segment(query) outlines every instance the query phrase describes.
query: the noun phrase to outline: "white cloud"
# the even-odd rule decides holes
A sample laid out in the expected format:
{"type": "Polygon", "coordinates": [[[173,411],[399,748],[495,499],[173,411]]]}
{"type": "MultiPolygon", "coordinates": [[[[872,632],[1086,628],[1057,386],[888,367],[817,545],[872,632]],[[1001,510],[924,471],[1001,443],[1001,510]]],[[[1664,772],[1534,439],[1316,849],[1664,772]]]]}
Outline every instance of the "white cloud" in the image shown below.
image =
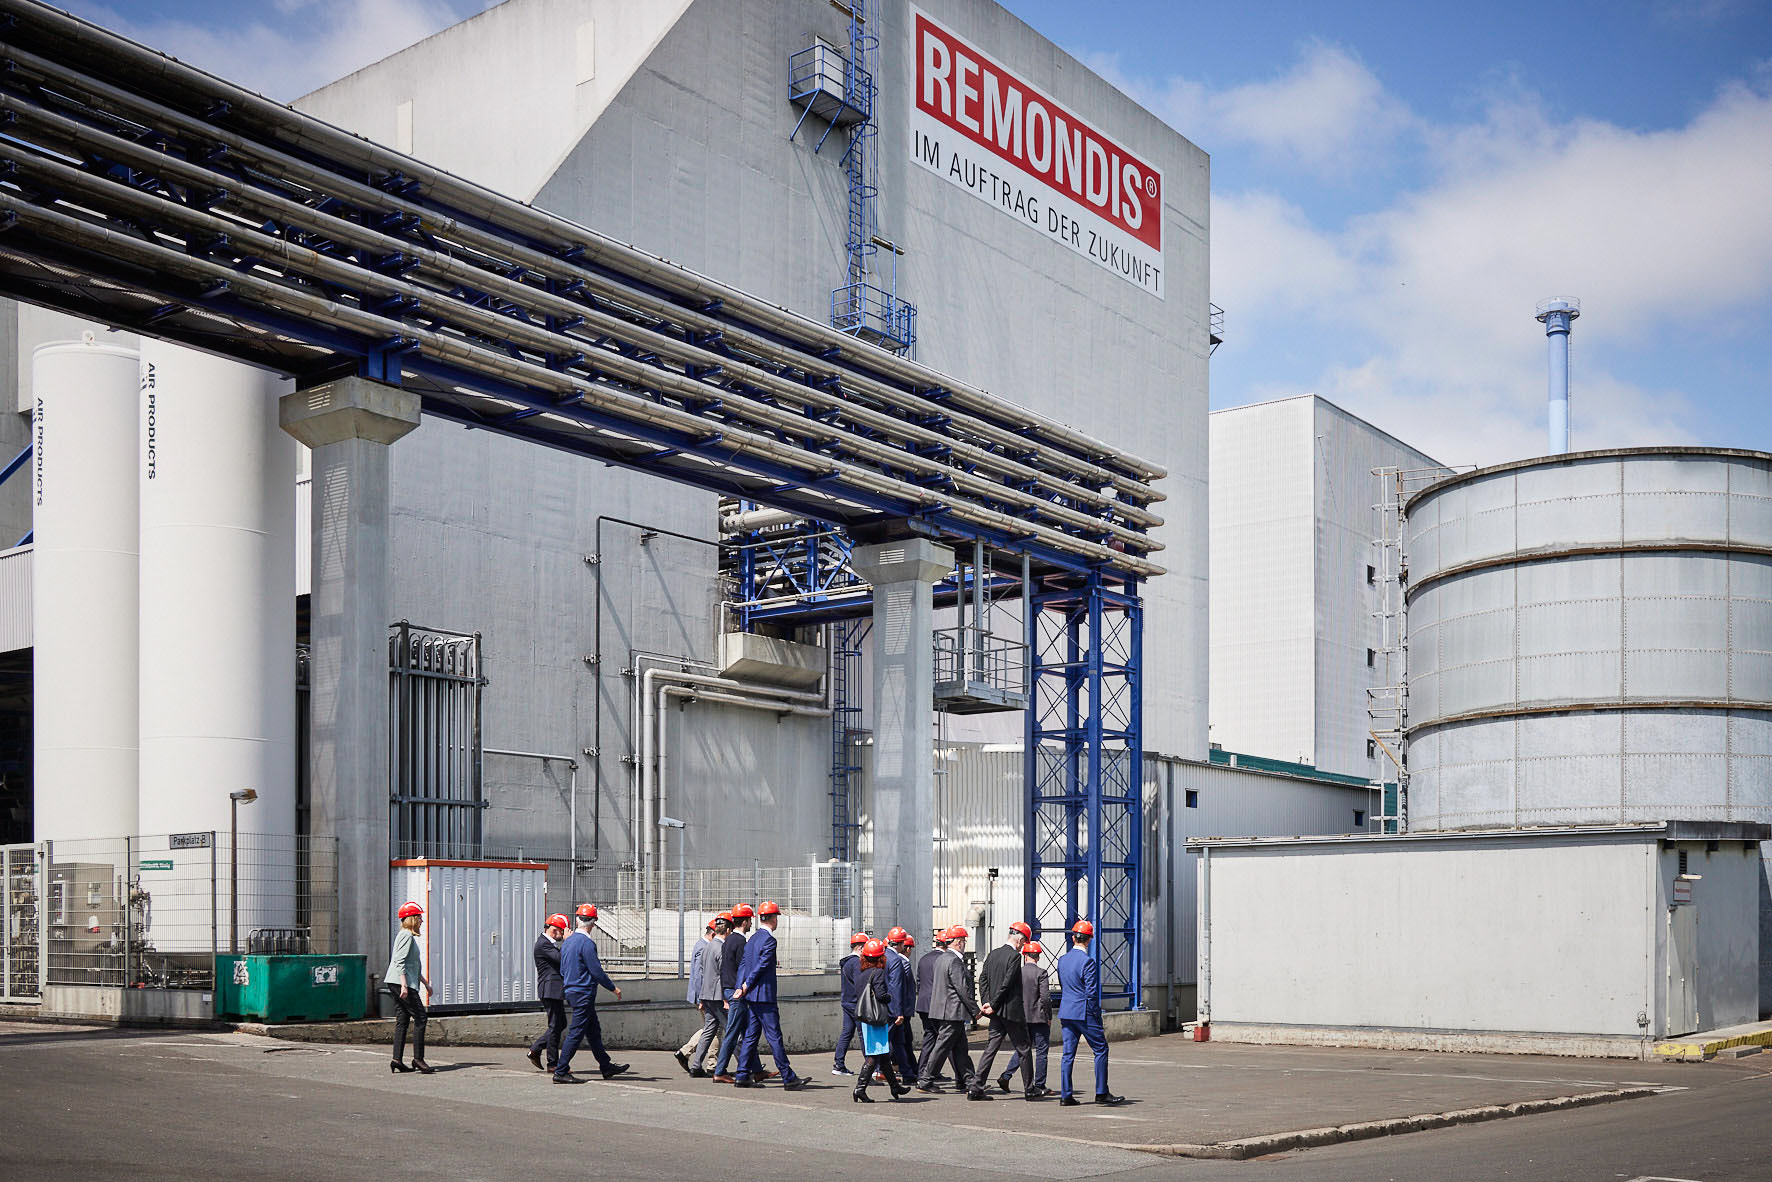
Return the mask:
{"type": "Polygon", "coordinates": [[[485,7],[482,0],[278,0],[257,19],[244,16],[237,22],[212,27],[173,19],[136,19],[109,6],[75,1],[69,9],[83,17],[275,99],[288,102],[430,35],[485,7]],[[273,12],[283,19],[266,21],[273,12]]]}
{"type": "Polygon", "coordinates": [[[1392,97],[1369,69],[1342,48],[1313,43],[1290,69],[1270,80],[1213,92],[1195,80],[1173,79],[1163,91],[1154,110],[1208,151],[1239,145],[1252,146],[1272,161],[1324,176],[1346,176],[1379,153],[1415,123],[1405,106],[1392,97]]]}
{"type": "MultiPolygon", "coordinates": [[[[1579,296],[1586,312],[1574,331],[1573,438],[1581,448],[1689,441],[1702,417],[1693,408],[1712,391],[1639,383],[1613,357],[1638,354],[1700,324],[1713,333],[1762,333],[1772,303],[1772,122],[1772,89],[1733,84],[1685,126],[1645,133],[1591,120],[1557,125],[1528,94],[1498,99],[1477,124],[1424,129],[1429,145],[1427,179],[1383,208],[1330,228],[1314,227],[1301,207],[1271,192],[1218,191],[1213,198],[1213,293],[1230,315],[1232,349],[1288,349],[1325,357],[1310,386],[1450,462],[1491,462],[1543,452],[1545,339],[1531,319],[1536,301],[1547,296],[1579,296]]],[[[1276,394],[1270,386],[1236,391],[1237,401],[1276,394]]]]}

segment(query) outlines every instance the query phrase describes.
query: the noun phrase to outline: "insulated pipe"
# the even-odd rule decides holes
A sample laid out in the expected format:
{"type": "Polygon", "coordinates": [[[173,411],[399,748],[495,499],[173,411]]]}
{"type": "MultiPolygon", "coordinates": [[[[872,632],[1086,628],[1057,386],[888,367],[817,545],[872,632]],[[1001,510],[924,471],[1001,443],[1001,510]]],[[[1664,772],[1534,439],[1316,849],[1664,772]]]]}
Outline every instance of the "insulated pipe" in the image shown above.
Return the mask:
{"type": "Polygon", "coordinates": [[[1566,454],[1569,450],[1569,342],[1572,321],[1580,315],[1579,300],[1559,299],[1544,300],[1538,305],[1535,318],[1545,326],[1549,353],[1549,405],[1548,418],[1550,454],[1566,454]]]}
{"type": "MultiPolygon", "coordinates": [[[[825,351],[848,356],[913,387],[939,387],[949,395],[941,407],[997,416],[1063,444],[1072,464],[1098,459],[1119,464],[1134,475],[1134,486],[1167,476],[1166,469],[919,364],[881,350],[857,350],[855,338],[565,220],[480,187],[263,98],[73,18],[33,6],[31,12],[62,25],[58,35],[128,59],[177,84],[226,93],[234,114],[254,114],[278,135],[364,167],[418,180],[468,214],[525,231],[537,241],[560,241],[604,264],[681,295],[737,310],[768,330],[809,340],[808,361],[825,351]]],[[[289,176],[335,190],[358,188],[375,203],[423,216],[432,227],[499,253],[517,254],[522,248],[507,240],[310,165],[149,100],[20,49],[8,47],[14,63],[75,85],[98,97],[152,114],[289,176]]],[[[543,269],[565,268],[581,274],[595,287],[609,282],[556,256],[533,252],[543,269]]],[[[729,336],[744,330],[715,319],[712,323],[729,336]]],[[[666,302],[671,318],[680,320],[683,309],[666,302]]],[[[632,289],[622,287],[624,298],[647,299],[632,289]]]]}
{"type": "Polygon", "coordinates": [[[780,509],[766,508],[727,514],[720,518],[720,530],[729,533],[744,533],[789,524],[801,519],[799,515],[780,509]]]}
{"type": "MultiPolygon", "coordinates": [[[[430,356],[522,385],[550,388],[602,406],[609,412],[685,433],[705,433],[708,420],[592,381],[519,360],[468,341],[367,312],[244,272],[149,244],[110,228],[32,204],[0,191],[0,208],[52,237],[90,248],[101,240],[110,254],[158,269],[226,283],[237,290],[253,292],[265,304],[362,335],[403,338],[427,347],[430,356]]],[[[809,452],[758,433],[730,427],[722,434],[733,450],[808,470],[809,479],[840,474],[854,486],[879,495],[928,506],[940,506],[959,519],[1019,537],[1037,539],[1057,550],[1105,562],[1146,578],[1165,573],[1161,566],[1101,543],[1090,542],[1060,530],[964,502],[949,504],[930,490],[809,452]]],[[[548,412],[554,419],[595,433],[620,436],[619,430],[585,423],[570,416],[571,403],[565,400],[548,412]]],[[[917,466],[909,453],[886,445],[882,446],[900,466],[917,466]]],[[[1118,534],[1127,532],[1092,517],[1076,513],[1092,528],[1118,534]]],[[[1139,549],[1160,549],[1162,544],[1135,532],[1128,537],[1139,549]]],[[[1018,500],[1001,486],[984,481],[992,496],[1018,500]]],[[[505,335],[522,326],[510,317],[497,317],[505,335]]],[[[974,482],[954,469],[939,468],[942,474],[974,482]]],[[[797,430],[804,431],[805,417],[789,415],[797,430]]],[[[842,432],[841,441],[855,445],[860,437],[842,432]]],[[[1054,517],[1075,513],[1047,505],[1054,517]]],[[[659,371],[646,367],[654,380],[659,371]]]]}

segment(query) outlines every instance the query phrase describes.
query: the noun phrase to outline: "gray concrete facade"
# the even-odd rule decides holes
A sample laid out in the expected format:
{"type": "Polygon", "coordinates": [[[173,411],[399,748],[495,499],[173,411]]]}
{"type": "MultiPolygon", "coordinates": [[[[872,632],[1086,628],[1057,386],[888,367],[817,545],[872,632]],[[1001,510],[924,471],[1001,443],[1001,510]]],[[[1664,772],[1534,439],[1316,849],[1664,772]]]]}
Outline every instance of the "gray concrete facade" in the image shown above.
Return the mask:
{"type": "Polygon", "coordinates": [[[953,568],[953,551],[920,538],[855,547],[854,567],[873,586],[872,687],[875,718],[870,811],[876,896],[874,915],[891,919],[915,935],[931,930],[934,859],[934,715],[924,704],[932,701],[934,689],[933,586],[953,568]]]}
{"type": "Polygon", "coordinates": [[[387,629],[390,617],[389,518],[389,446],[419,424],[419,397],[400,388],[351,377],[284,396],[279,406],[282,427],[312,450],[313,482],[309,769],[309,832],[339,839],[339,947],[367,951],[372,962],[388,940],[389,748],[387,629]]]}

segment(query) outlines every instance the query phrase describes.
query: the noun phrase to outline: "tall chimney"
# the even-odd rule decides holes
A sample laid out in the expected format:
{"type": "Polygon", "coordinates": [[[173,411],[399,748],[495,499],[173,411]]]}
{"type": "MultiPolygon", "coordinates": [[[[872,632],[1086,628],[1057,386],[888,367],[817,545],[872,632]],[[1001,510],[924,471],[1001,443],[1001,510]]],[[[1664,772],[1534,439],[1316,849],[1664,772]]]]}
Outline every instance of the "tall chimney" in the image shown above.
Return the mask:
{"type": "Polygon", "coordinates": [[[1544,325],[1549,344],[1549,454],[1561,454],[1569,452],[1569,338],[1572,321],[1580,316],[1580,304],[1578,299],[1551,298],[1537,304],[1536,319],[1544,325]]]}

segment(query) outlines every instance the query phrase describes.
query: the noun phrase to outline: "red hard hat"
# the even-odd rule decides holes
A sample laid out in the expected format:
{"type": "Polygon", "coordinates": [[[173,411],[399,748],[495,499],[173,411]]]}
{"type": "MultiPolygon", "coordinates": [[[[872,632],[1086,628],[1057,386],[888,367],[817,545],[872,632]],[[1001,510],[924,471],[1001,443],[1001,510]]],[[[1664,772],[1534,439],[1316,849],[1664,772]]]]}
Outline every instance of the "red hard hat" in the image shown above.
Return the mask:
{"type": "Polygon", "coordinates": [[[888,943],[901,943],[908,938],[908,934],[904,928],[895,926],[889,930],[886,938],[888,943]]]}
{"type": "Polygon", "coordinates": [[[870,939],[863,945],[862,956],[871,959],[875,959],[885,956],[885,945],[879,939],[870,939]]]}
{"type": "Polygon", "coordinates": [[[598,910],[594,904],[584,903],[577,906],[575,914],[581,920],[590,920],[594,921],[598,916],[598,910]]]}
{"type": "Polygon", "coordinates": [[[705,925],[705,930],[710,931],[714,929],[716,923],[716,919],[710,918],[705,925]]]}
{"type": "Polygon", "coordinates": [[[399,907],[397,914],[401,920],[411,917],[424,915],[424,910],[417,902],[408,901],[399,907]]]}
{"type": "Polygon", "coordinates": [[[717,922],[724,922],[731,926],[733,922],[733,913],[730,911],[722,911],[715,917],[717,922]]]}
{"type": "Polygon", "coordinates": [[[758,909],[758,914],[762,916],[779,915],[780,909],[778,905],[772,901],[764,901],[758,909]]]}
{"type": "Polygon", "coordinates": [[[1091,937],[1096,933],[1092,923],[1086,920],[1079,920],[1073,926],[1071,931],[1079,936],[1091,937]]]}
{"type": "Polygon", "coordinates": [[[907,932],[904,937],[902,942],[907,947],[911,947],[915,945],[914,937],[907,932]]]}
{"type": "Polygon", "coordinates": [[[1033,936],[1032,929],[1027,923],[1020,921],[1016,921],[1008,925],[1009,930],[1020,933],[1026,939],[1031,940],[1033,936]]]}
{"type": "Polygon", "coordinates": [[[571,926],[567,918],[564,914],[557,913],[549,915],[545,922],[545,926],[554,927],[565,929],[571,926]]]}
{"type": "Polygon", "coordinates": [[[733,908],[732,913],[734,919],[740,919],[751,918],[756,914],[749,904],[740,904],[733,908]]]}
{"type": "Polygon", "coordinates": [[[870,938],[866,933],[858,932],[852,935],[850,943],[852,948],[857,945],[864,944],[868,942],[870,938]]]}
{"type": "Polygon", "coordinates": [[[969,937],[969,933],[965,927],[961,925],[953,925],[947,929],[946,934],[948,940],[952,941],[965,939],[969,937]]]}
{"type": "Polygon", "coordinates": [[[1043,949],[1040,943],[1036,941],[1029,941],[1023,945],[1022,949],[1023,955],[1037,957],[1043,953],[1043,949]]]}

